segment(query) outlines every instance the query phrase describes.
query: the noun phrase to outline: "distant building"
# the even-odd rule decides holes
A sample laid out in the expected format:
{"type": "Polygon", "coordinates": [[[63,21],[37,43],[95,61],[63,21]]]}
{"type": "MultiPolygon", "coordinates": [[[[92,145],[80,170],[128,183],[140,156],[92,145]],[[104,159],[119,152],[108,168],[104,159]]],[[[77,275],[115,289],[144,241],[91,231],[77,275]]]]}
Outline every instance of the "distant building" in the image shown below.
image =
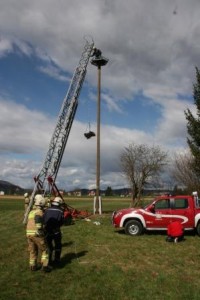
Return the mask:
{"type": "Polygon", "coordinates": [[[88,192],[88,196],[95,196],[95,192],[96,191],[92,190],[88,192]]]}
{"type": "Polygon", "coordinates": [[[79,197],[82,196],[82,195],[81,191],[74,191],[73,193],[74,195],[79,197]]]}

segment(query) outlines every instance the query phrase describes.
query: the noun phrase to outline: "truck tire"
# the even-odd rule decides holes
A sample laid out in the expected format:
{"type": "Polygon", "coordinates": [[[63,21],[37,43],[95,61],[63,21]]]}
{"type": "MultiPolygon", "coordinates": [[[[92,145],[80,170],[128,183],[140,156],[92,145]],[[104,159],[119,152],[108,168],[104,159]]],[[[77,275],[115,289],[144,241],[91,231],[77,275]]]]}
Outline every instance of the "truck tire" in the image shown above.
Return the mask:
{"type": "Polygon", "coordinates": [[[200,223],[198,223],[196,229],[198,236],[200,236],[200,223]]]}
{"type": "Polygon", "coordinates": [[[141,235],[143,231],[143,227],[141,223],[139,221],[135,220],[132,220],[128,221],[125,225],[125,233],[130,235],[133,236],[141,235]]]}

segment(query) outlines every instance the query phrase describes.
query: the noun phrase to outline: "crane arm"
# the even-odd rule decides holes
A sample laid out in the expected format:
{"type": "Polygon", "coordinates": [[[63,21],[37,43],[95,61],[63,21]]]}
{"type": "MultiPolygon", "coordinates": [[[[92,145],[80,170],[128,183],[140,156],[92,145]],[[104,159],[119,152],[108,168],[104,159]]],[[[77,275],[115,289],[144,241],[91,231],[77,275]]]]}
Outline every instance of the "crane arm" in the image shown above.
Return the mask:
{"type": "Polygon", "coordinates": [[[23,224],[27,222],[28,215],[33,205],[35,194],[39,192],[43,194],[43,195],[47,194],[48,188],[50,187],[49,193],[51,194],[57,176],[67,142],[68,138],[78,105],[78,100],[83,83],[86,75],[87,67],[90,57],[94,55],[94,41],[90,42],[86,41],[79,63],[75,70],[67,93],[64,99],[52,137],[49,146],[44,162],[40,171],[35,178],[35,185],[30,198],[30,202],[24,216],[23,224]]]}

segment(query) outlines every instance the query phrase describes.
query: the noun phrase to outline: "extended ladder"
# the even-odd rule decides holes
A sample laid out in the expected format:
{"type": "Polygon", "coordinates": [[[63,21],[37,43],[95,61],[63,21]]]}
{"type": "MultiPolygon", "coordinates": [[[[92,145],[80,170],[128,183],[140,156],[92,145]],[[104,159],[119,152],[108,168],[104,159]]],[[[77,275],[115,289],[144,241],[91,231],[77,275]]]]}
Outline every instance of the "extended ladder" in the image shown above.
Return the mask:
{"type": "Polygon", "coordinates": [[[55,182],[60,165],[68,138],[78,105],[78,100],[81,89],[85,78],[87,67],[90,57],[94,55],[93,51],[94,47],[94,41],[90,42],[86,41],[78,66],[76,68],[73,76],[67,93],[64,99],[58,118],[49,146],[43,165],[39,173],[35,179],[35,185],[30,198],[30,202],[28,207],[25,213],[23,223],[25,224],[27,221],[28,215],[33,205],[34,199],[36,193],[40,193],[45,196],[47,193],[52,194],[60,194],[55,184],[55,182]]]}

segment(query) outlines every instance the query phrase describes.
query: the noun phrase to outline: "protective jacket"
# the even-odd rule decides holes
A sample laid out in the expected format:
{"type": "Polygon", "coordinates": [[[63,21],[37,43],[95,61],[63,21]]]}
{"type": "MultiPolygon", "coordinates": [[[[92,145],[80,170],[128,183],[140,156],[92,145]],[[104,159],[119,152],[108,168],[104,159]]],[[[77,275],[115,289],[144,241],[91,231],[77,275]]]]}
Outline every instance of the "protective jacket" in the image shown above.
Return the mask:
{"type": "Polygon", "coordinates": [[[29,252],[30,252],[29,262],[31,270],[36,270],[37,268],[37,262],[39,262],[40,261],[43,267],[43,270],[47,270],[44,268],[47,268],[49,260],[48,250],[46,242],[44,235],[43,214],[44,214],[42,208],[41,208],[37,206],[32,210],[31,210],[28,216],[28,220],[26,230],[27,239],[29,252]]]}
{"type": "Polygon", "coordinates": [[[175,237],[179,237],[183,235],[183,233],[184,233],[182,224],[178,221],[175,221],[173,222],[168,225],[168,229],[167,232],[168,236],[175,237]]]}
{"type": "Polygon", "coordinates": [[[43,216],[44,214],[42,209],[38,207],[34,208],[36,209],[31,210],[28,216],[28,220],[26,230],[26,235],[29,236],[40,236],[44,234],[43,229],[43,216]]]}
{"type": "Polygon", "coordinates": [[[60,227],[63,225],[64,221],[64,215],[63,210],[59,207],[52,205],[52,207],[50,207],[45,210],[44,217],[45,229],[47,233],[52,234],[56,233],[56,232],[60,231],[60,227]]]}
{"type": "Polygon", "coordinates": [[[59,207],[55,205],[52,205],[52,206],[46,209],[44,215],[44,219],[46,235],[46,240],[48,245],[49,253],[49,263],[58,263],[60,262],[62,247],[62,234],[60,228],[63,224],[64,220],[64,215],[63,210],[59,207]],[[54,260],[53,258],[54,255],[54,260]]]}

